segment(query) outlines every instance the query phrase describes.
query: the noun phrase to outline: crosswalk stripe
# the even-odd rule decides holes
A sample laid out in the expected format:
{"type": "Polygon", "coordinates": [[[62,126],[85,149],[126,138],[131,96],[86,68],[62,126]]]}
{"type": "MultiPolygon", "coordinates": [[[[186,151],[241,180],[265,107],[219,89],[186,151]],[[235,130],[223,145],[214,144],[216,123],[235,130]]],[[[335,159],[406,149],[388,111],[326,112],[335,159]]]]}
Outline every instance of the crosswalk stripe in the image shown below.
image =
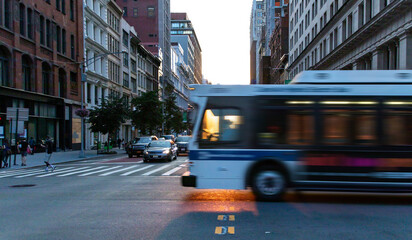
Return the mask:
{"type": "Polygon", "coordinates": [[[57,171],[55,172],[50,173],[42,175],[36,176],[34,177],[43,178],[41,177],[46,177],[54,175],[59,175],[57,174],[71,172],[83,169],[89,168],[91,167],[82,167],[84,168],[79,168],[67,170],[58,172],[57,171]]]}
{"type": "Polygon", "coordinates": [[[181,167],[177,167],[173,169],[168,171],[169,172],[167,172],[161,175],[164,176],[168,176],[177,171],[181,169],[181,167]]]}
{"type": "Polygon", "coordinates": [[[127,176],[136,172],[138,172],[149,168],[153,166],[154,165],[148,165],[148,166],[138,169],[131,171],[130,171],[126,173],[121,174],[121,176],[127,176]]]}
{"type": "Polygon", "coordinates": [[[41,170],[39,169],[35,170],[32,170],[22,171],[11,173],[1,176],[0,177],[1,178],[13,176],[16,176],[22,174],[38,173],[44,172],[44,169],[41,170]]]}
{"type": "Polygon", "coordinates": [[[167,165],[166,165],[158,168],[149,172],[142,174],[143,176],[147,176],[159,171],[164,169],[171,166],[169,165],[171,164],[167,165]]]}
{"type": "MultiPolygon", "coordinates": [[[[20,178],[32,176],[44,173],[44,170],[42,170],[42,171],[34,173],[22,175],[20,176],[16,176],[13,178],[20,178]]],[[[72,167],[67,167],[69,168],[64,168],[56,170],[55,172],[59,172],[63,171],[74,168],[72,167]]]]}
{"type": "Polygon", "coordinates": [[[62,175],[58,175],[58,177],[61,177],[68,176],[80,173],[92,171],[103,168],[107,167],[105,166],[101,166],[99,167],[98,167],[90,169],[83,170],[67,173],[62,175]]]}
{"type": "Polygon", "coordinates": [[[133,168],[138,167],[137,165],[135,166],[133,166],[122,169],[117,170],[109,172],[102,174],[98,175],[101,176],[106,176],[119,172],[127,170],[133,168]]]}
{"type": "Polygon", "coordinates": [[[124,167],[122,166],[115,166],[117,167],[113,167],[105,169],[100,170],[87,173],[79,175],[80,176],[86,176],[101,172],[102,172],[114,169],[121,167],[124,167]]]}

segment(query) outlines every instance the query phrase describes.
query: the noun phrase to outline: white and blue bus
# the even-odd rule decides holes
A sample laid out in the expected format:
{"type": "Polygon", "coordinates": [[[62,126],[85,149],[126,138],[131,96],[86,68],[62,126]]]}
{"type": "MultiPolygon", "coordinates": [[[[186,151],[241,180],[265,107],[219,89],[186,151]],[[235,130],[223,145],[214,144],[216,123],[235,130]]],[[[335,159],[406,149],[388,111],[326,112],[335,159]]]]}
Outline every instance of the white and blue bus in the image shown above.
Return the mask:
{"type": "Polygon", "coordinates": [[[376,191],[399,192],[412,192],[412,71],[312,71],[304,72],[297,76],[290,85],[246,85],[242,86],[210,85],[192,85],[190,99],[196,109],[194,122],[193,137],[189,145],[190,173],[182,177],[182,185],[202,189],[246,189],[250,186],[259,200],[279,200],[287,189],[308,190],[376,191]]]}

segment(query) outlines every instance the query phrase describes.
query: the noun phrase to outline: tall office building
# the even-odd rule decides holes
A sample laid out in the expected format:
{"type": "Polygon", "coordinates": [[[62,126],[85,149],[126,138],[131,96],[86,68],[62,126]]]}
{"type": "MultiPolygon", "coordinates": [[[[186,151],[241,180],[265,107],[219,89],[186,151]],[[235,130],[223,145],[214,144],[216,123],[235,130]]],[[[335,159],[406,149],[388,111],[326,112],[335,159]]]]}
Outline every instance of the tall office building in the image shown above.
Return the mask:
{"type": "Polygon", "coordinates": [[[117,2],[123,10],[123,17],[130,25],[134,27],[141,41],[141,44],[154,55],[160,57],[162,61],[161,65],[160,82],[162,87],[164,82],[171,82],[170,72],[171,73],[170,65],[171,67],[171,46],[170,35],[171,27],[170,4],[170,0],[148,0],[144,1],[119,1],[117,2]]]}
{"type": "MultiPolygon", "coordinates": [[[[186,13],[172,13],[172,26],[171,33],[172,37],[177,36],[189,36],[193,46],[194,62],[193,70],[194,74],[194,83],[198,84],[202,84],[202,51],[194,28],[191,22],[186,13]]],[[[178,38],[172,38],[175,40],[178,38]]],[[[180,44],[183,46],[183,43],[180,44]]]]}
{"type": "Polygon", "coordinates": [[[252,8],[251,12],[250,21],[250,84],[254,84],[258,83],[259,75],[259,52],[260,40],[262,32],[262,28],[265,22],[264,11],[265,3],[264,5],[264,0],[253,0],[252,8]]]}
{"type": "Polygon", "coordinates": [[[412,69],[412,2],[407,0],[292,0],[290,6],[289,59],[289,65],[290,79],[300,72],[308,69],[313,70],[359,70],[370,69],[374,70],[397,69],[412,69]]]}

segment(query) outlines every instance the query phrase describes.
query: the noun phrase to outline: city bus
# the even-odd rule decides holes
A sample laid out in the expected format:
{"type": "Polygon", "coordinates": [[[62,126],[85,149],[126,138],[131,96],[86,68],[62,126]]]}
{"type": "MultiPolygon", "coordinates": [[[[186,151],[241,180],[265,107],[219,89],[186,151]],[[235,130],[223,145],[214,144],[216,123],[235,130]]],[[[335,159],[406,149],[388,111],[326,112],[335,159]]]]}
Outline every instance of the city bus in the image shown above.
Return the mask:
{"type": "Polygon", "coordinates": [[[412,71],[393,70],[395,71],[309,71],[301,73],[288,85],[191,85],[190,101],[195,108],[193,137],[189,145],[189,171],[182,178],[182,185],[202,189],[245,189],[249,187],[260,201],[279,201],[288,189],[302,190],[412,192],[412,71]]]}

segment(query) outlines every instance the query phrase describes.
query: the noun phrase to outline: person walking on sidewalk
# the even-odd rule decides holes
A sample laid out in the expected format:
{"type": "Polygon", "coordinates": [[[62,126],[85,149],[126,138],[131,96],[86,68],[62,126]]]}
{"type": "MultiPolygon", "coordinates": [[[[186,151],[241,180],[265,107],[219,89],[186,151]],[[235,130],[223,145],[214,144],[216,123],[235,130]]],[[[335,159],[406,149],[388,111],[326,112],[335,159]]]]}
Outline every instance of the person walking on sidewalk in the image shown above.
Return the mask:
{"type": "Polygon", "coordinates": [[[30,137],[30,139],[28,143],[31,149],[31,155],[35,154],[34,153],[35,142],[33,138],[34,137],[30,137]]]}
{"type": "Polygon", "coordinates": [[[25,138],[23,138],[20,144],[21,144],[20,152],[21,154],[21,162],[22,160],[21,166],[26,166],[26,162],[28,151],[27,151],[29,146],[28,143],[25,138]]]}
{"type": "Polygon", "coordinates": [[[8,167],[8,165],[7,161],[10,155],[12,154],[11,149],[9,143],[7,139],[4,139],[4,143],[2,147],[3,154],[1,155],[3,155],[3,159],[1,159],[4,163],[4,167],[8,167]]]}
{"type": "Polygon", "coordinates": [[[45,146],[42,146],[46,148],[45,160],[44,162],[46,165],[45,171],[48,172],[49,168],[50,166],[51,168],[51,170],[54,171],[56,167],[51,164],[50,165],[50,161],[53,151],[53,143],[50,137],[51,136],[47,136],[45,144],[45,146]]]}

